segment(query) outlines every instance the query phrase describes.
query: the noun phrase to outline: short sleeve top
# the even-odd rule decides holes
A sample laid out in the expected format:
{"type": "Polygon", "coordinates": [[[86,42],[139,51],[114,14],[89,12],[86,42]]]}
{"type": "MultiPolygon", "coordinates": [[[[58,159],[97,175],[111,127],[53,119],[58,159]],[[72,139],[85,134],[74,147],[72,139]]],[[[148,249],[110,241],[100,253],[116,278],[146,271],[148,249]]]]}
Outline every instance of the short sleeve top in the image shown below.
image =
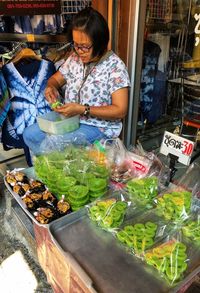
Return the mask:
{"type": "MultiPolygon", "coordinates": [[[[59,69],[60,72],[66,81],[65,90],[65,102],[79,102],[82,104],[88,104],[91,106],[104,106],[112,104],[112,94],[119,89],[130,86],[130,81],[126,66],[123,62],[114,52],[110,51],[107,57],[101,59],[100,62],[90,64],[88,68],[84,65],[79,57],[74,52],[59,69]]],[[[90,117],[87,119],[81,116],[80,123],[82,123],[98,127],[107,137],[111,138],[118,137],[122,128],[122,123],[120,119],[112,120],[106,120],[94,117],[90,117]]]]}

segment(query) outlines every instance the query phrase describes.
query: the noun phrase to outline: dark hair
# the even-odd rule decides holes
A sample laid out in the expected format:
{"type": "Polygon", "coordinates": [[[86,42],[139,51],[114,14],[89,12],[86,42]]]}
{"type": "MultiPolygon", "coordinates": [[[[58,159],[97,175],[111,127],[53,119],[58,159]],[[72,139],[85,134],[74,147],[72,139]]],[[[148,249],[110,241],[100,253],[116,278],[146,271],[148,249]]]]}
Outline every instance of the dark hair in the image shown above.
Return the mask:
{"type": "Polygon", "coordinates": [[[70,31],[71,41],[72,39],[72,31],[76,29],[81,30],[89,36],[92,42],[93,46],[93,57],[100,56],[102,56],[105,51],[107,48],[109,40],[109,30],[108,25],[106,21],[102,15],[97,11],[90,7],[87,7],[74,16],[71,26],[70,31]]]}

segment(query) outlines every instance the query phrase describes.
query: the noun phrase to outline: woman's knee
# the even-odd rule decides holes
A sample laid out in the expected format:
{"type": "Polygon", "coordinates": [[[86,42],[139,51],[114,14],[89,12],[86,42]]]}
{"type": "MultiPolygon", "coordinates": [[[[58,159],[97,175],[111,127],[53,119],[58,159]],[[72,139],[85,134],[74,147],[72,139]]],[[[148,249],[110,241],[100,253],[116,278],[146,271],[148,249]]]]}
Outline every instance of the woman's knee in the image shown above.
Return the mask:
{"type": "Polygon", "coordinates": [[[23,133],[23,138],[25,142],[25,143],[31,141],[39,142],[43,140],[45,138],[45,134],[41,131],[37,123],[35,124],[34,124],[26,128],[25,129],[23,133]]]}

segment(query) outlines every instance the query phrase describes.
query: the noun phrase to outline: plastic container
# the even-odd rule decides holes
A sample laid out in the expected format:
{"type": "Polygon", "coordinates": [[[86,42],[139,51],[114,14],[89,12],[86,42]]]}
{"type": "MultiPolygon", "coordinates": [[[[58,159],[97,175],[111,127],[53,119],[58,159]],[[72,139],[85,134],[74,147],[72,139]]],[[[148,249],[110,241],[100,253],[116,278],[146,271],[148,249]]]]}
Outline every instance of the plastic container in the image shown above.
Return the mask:
{"type": "Polygon", "coordinates": [[[69,118],[64,117],[64,116],[59,114],[59,113],[53,111],[37,117],[37,121],[41,130],[42,130],[45,132],[52,134],[62,134],[73,131],[79,128],[79,115],[74,116],[69,118]]]}

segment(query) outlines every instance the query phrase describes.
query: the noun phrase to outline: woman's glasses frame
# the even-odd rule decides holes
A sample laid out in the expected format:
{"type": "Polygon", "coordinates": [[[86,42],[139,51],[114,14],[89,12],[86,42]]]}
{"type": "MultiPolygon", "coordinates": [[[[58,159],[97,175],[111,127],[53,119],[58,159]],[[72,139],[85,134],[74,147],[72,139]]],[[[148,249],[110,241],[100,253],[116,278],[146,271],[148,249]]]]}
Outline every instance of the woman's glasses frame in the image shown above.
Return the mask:
{"type": "Polygon", "coordinates": [[[93,45],[88,46],[80,45],[77,44],[72,42],[71,44],[72,48],[76,51],[80,50],[85,53],[88,53],[93,46],[93,45]]]}

